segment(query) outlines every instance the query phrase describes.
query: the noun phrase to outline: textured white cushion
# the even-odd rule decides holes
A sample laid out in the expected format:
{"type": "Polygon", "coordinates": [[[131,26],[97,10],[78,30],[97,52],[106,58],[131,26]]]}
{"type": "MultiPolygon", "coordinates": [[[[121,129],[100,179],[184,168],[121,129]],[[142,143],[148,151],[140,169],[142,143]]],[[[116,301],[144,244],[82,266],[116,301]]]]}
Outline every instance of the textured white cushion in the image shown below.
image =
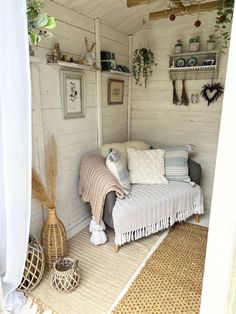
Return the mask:
{"type": "Polygon", "coordinates": [[[165,150],[158,149],[156,150],[137,150],[130,148],[127,149],[128,157],[128,167],[130,174],[130,179],[131,183],[148,184],[168,184],[168,181],[165,176],[164,164],[164,160],[165,150]]]}

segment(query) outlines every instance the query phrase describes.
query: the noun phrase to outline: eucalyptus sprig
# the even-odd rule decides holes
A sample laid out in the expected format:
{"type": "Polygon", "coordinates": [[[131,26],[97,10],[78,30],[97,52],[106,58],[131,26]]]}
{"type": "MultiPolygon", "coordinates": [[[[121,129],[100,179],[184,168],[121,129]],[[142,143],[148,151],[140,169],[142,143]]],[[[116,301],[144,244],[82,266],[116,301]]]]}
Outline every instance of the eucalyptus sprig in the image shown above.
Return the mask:
{"type": "Polygon", "coordinates": [[[54,29],[56,26],[56,22],[54,17],[50,16],[49,17],[47,13],[42,13],[41,11],[44,6],[44,4],[43,0],[28,0],[27,3],[27,7],[28,29],[29,42],[31,46],[32,44],[37,45],[40,41],[42,37],[52,37],[52,33],[47,30],[49,30],[54,29]]]}
{"type": "Polygon", "coordinates": [[[144,81],[144,85],[146,89],[147,86],[148,78],[152,75],[153,71],[152,68],[153,64],[155,67],[157,64],[154,59],[154,54],[150,49],[144,48],[140,48],[142,49],[137,49],[135,50],[133,55],[132,72],[136,85],[137,83],[140,87],[142,85],[142,81],[144,81]]]}

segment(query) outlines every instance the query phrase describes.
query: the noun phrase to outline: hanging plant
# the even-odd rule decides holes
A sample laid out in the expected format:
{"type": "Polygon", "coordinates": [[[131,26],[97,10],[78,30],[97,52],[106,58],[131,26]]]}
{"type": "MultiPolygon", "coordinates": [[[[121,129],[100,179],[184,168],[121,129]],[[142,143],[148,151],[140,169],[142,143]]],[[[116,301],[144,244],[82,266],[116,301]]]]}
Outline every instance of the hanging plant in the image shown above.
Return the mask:
{"type": "Polygon", "coordinates": [[[154,59],[154,53],[149,49],[145,48],[135,49],[133,56],[132,71],[132,73],[136,83],[140,86],[142,86],[144,81],[144,85],[146,89],[147,86],[148,78],[151,76],[153,71],[152,68],[153,64],[155,67],[157,64],[154,59]]]}
{"type": "Polygon", "coordinates": [[[215,21],[215,31],[217,32],[219,31],[220,33],[218,37],[220,44],[220,49],[223,53],[225,51],[224,50],[228,48],[228,45],[230,41],[230,31],[226,31],[227,25],[227,24],[231,24],[232,22],[234,6],[234,0],[218,0],[219,4],[218,3],[217,14],[215,21]]]}
{"type": "Polygon", "coordinates": [[[36,45],[40,42],[42,37],[52,37],[52,33],[47,30],[55,29],[56,25],[55,18],[51,16],[50,15],[49,17],[47,13],[42,13],[41,10],[44,6],[44,4],[43,0],[28,0],[27,3],[27,10],[28,28],[29,44],[32,45],[36,45]]]}

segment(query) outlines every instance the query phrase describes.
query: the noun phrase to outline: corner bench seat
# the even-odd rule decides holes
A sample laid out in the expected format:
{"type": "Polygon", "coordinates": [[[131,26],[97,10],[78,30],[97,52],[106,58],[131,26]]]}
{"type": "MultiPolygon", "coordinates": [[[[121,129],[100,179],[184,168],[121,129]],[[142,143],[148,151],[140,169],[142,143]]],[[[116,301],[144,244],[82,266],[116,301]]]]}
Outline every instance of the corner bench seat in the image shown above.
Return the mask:
{"type": "Polygon", "coordinates": [[[184,220],[194,214],[203,214],[203,202],[202,191],[198,185],[193,186],[189,183],[172,181],[167,185],[163,184],[151,185],[133,184],[130,198],[120,199],[116,200],[112,215],[115,231],[115,244],[120,245],[132,241],[159,231],[172,226],[175,222],[184,220]]]}

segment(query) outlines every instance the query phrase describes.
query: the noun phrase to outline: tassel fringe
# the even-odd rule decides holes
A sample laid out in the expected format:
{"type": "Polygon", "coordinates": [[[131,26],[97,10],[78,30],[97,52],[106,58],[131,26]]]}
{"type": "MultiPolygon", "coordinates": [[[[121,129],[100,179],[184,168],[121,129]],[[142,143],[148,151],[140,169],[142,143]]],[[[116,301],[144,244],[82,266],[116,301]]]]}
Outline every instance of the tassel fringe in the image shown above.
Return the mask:
{"type": "Polygon", "coordinates": [[[203,208],[197,208],[197,205],[193,205],[193,207],[189,210],[187,210],[183,212],[178,212],[175,217],[169,217],[158,221],[148,226],[141,227],[140,229],[127,232],[122,234],[118,236],[116,234],[115,239],[115,244],[118,245],[122,245],[126,243],[126,242],[130,242],[150,235],[157,232],[167,228],[171,226],[176,222],[184,221],[192,215],[195,214],[202,214],[204,213],[203,208]]]}

